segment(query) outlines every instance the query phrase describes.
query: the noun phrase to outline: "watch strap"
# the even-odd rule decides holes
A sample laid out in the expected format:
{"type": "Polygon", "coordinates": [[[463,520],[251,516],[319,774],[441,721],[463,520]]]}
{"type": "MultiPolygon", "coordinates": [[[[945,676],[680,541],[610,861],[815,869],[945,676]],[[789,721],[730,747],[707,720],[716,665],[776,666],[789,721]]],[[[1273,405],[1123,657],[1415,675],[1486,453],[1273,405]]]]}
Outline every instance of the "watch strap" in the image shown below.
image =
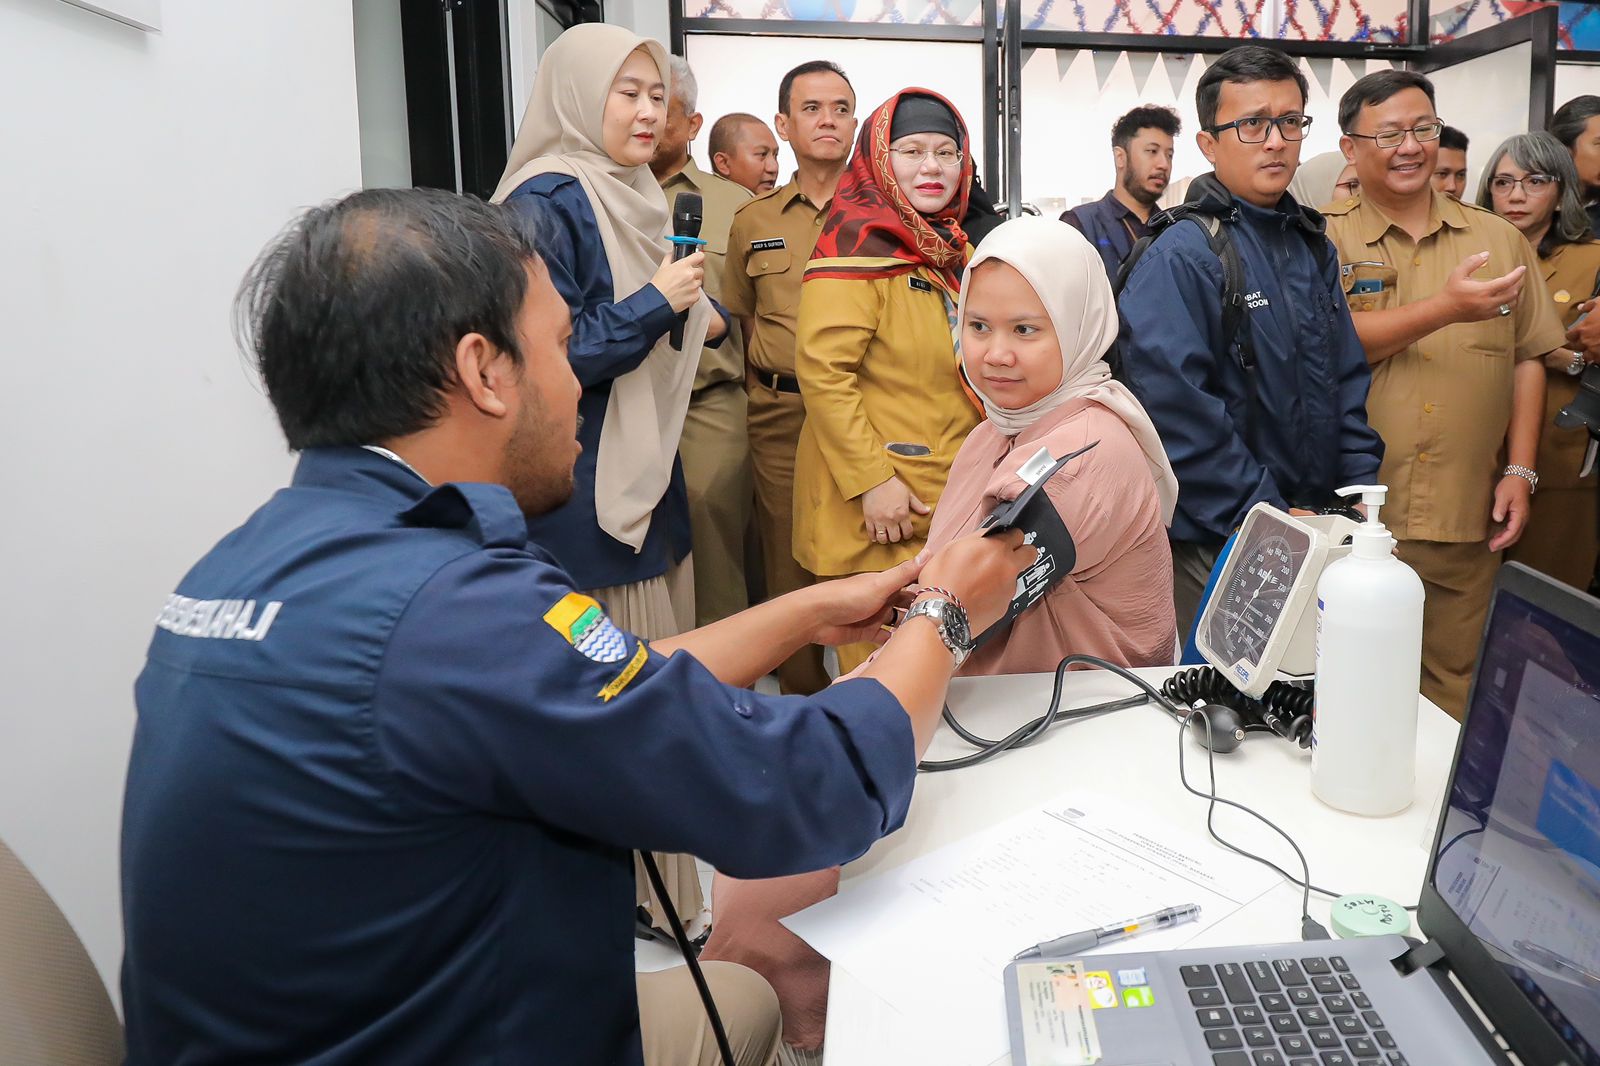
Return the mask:
{"type": "Polygon", "coordinates": [[[934,595],[930,595],[913,603],[906,616],[907,620],[919,616],[926,616],[935,623],[941,639],[954,658],[954,665],[957,670],[962,666],[974,647],[965,611],[957,602],[934,595]]]}

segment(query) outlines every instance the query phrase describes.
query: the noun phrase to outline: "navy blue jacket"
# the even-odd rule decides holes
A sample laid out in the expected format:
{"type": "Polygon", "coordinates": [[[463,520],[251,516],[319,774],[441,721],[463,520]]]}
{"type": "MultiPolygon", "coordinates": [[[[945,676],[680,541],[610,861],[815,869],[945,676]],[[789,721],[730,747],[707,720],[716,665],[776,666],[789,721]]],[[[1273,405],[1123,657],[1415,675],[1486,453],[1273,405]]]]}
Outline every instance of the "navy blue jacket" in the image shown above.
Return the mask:
{"type": "Polygon", "coordinates": [[[1114,283],[1121,266],[1128,256],[1135,242],[1150,232],[1150,227],[1117,198],[1113,189],[1100,200],[1069,209],[1060,216],[1061,220],[1080,230],[1100,254],[1106,266],[1108,276],[1114,283]]]}
{"type": "MultiPolygon", "coordinates": [[[[598,524],[594,498],[596,461],[613,379],[638,367],[658,340],[670,329],[676,316],[662,294],[651,284],[618,302],[593,209],[576,177],[545,173],[528,180],[511,193],[506,203],[535,217],[543,257],[553,283],[571,311],[573,332],[569,344],[569,360],[583,389],[579,405],[581,454],[574,470],[575,492],[566,506],[529,521],[529,536],[552,553],[580,588],[595,589],[631,583],[663,574],[691,550],[688,499],[680,461],[675,459],[670,483],[654,512],[640,552],[606,534],[598,524]]],[[[722,337],[707,346],[720,347],[722,337]]]]}
{"type": "Polygon", "coordinates": [[[1231,196],[1209,174],[1195,181],[1190,197],[1209,195],[1225,219],[1243,266],[1249,328],[1258,366],[1248,373],[1225,347],[1221,326],[1222,268],[1198,221],[1180,221],[1161,232],[1135,266],[1120,297],[1122,376],[1144,405],[1159,432],[1180,485],[1170,536],[1175,540],[1215,545],[1228,537],[1255,503],[1316,506],[1332,503],[1335,488],[1376,479],[1383,443],[1367,423],[1365,407],[1371,376],[1340,285],[1339,264],[1319,213],[1301,207],[1286,193],[1277,210],[1259,208],[1231,196]]]}
{"type": "Polygon", "coordinates": [[[438,1064],[527,1063],[639,1064],[642,1060],[634,978],[632,848],[695,853],[740,878],[792,874],[850,860],[904,820],[915,772],[909,718],[876,680],[848,681],[809,698],[766,696],[721,684],[688,653],[665,658],[613,626],[543,549],[525,542],[524,519],[506,488],[475,483],[431,488],[403,465],[361,448],[308,450],[290,483],[192,568],[163,608],[135,691],[138,711],[123,812],[122,879],[126,948],[122,979],[130,1065],[217,1062],[438,1064]]]}

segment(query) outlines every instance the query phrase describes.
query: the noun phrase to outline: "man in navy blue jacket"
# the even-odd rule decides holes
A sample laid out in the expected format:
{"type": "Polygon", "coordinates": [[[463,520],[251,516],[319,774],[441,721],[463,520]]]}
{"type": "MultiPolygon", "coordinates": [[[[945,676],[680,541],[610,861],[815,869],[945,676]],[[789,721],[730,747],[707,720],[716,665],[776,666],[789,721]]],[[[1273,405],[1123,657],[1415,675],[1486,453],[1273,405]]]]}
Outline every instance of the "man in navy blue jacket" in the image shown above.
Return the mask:
{"type": "Polygon", "coordinates": [[[1059,218],[1080,230],[1100,254],[1112,281],[1137,240],[1150,233],[1147,223],[1170,179],[1175,139],[1181,131],[1181,121],[1173,109],[1149,105],[1132,109],[1113,124],[1111,141],[1116,183],[1102,198],[1067,210],[1059,218]]]}
{"type": "MultiPolygon", "coordinates": [[[[716,1051],[683,970],[635,981],[633,849],[696,853],[740,878],[784,875],[849,861],[904,820],[919,756],[936,728],[949,675],[971,643],[958,621],[980,631],[1003,614],[1023,565],[1035,560],[1018,535],[960,540],[926,562],[918,603],[863,675],[808,698],[759,695],[745,688],[802,643],[868,640],[917,564],[815,586],[682,636],[649,644],[617,627],[528,532],[526,518],[559,506],[572,494],[580,388],[565,355],[570,316],[514,210],[429,190],[370,190],[308,213],[259,259],[240,299],[249,342],[290,447],[303,453],[292,481],[194,566],[162,607],[135,692],[138,709],[123,822],[124,1002],[130,1065],[194,1062],[679,1064],[715,1062],[716,1051]]],[[[770,1062],[778,1041],[777,1001],[757,976],[736,966],[707,965],[739,1064],[770,1062]]]]}
{"type": "Polygon", "coordinates": [[[1292,59],[1267,47],[1241,46],[1225,53],[1204,74],[1197,89],[1198,145],[1216,170],[1192,183],[1189,197],[1220,218],[1242,264],[1246,309],[1241,335],[1248,329],[1255,365],[1247,370],[1235,339],[1223,337],[1223,267],[1198,220],[1179,222],[1162,231],[1137,262],[1120,297],[1122,375],[1150,413],[1181,486],[1171,528],[1179,627],[1187,632],[1220,547],[1254,504],[1264,501],[1293,512],[1333,504],[1335,488],[1375,478],[1383,444],[1367,423],[1365,405],[1371,375],[1339,283],[1339,263],[1319,213],[1297,204],[1287,190],[1310,118],[1304,114],[1307,82],[1292,59]]]}

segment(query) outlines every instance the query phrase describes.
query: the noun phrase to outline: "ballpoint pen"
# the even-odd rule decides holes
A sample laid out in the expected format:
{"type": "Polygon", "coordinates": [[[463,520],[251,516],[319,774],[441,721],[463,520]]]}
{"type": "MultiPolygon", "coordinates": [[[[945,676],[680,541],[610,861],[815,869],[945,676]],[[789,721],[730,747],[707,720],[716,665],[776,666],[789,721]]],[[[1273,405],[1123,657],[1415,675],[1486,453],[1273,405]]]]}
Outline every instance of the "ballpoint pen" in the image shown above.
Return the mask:
{"type": "Polygon", "coordinates": [[[1165,909],[1126,921],[1069,934],[1028,948],[1014,956],[1014,960],[1056,957],[1080,952],[1108,943],[1197,919],[1202,909],[1197,903],[1165,909]]]}
{"type": "Polygon", "coordinates": [[[1585,983],[1592,985],[1600,984],[1600,975],[1576,962],[1548,948],[1533,942],[1519,939],[1513,941],[1512,948],[1530,961],[1554,970],[1565,971],[1575,974],[1585,983]]]}

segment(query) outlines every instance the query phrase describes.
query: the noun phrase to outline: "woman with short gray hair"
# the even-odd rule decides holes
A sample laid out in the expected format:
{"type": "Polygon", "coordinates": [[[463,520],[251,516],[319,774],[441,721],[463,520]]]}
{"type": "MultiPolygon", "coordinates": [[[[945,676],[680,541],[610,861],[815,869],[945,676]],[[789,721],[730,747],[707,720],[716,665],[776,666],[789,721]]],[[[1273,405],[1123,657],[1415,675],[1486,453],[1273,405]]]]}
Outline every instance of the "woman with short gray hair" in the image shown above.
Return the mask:
{"type": "MultiPolygon", "coordinates": [[[[1596,242],[1582,200],[1583,185],[1568,149],[1552,134],[1540,132],[1512,136],[1493,152],[1481,179],[1478,204],[1510,220],[1535,248],[1549,292],[1564,326],[1570,328],[1581,314],[1580,306],[1600,294],[1600,242],[1596,242]]],[[[1577,394],[1579,376],[1593,357],[1560,347],[1546,356],[1547,406],[1538,453],[1540,482],[1522,538],[1506,555],[1582,590],[1594,572],[1597,550],[1596,476],[1579,477],[1588,440],[1585,430],[1556,428],[1553,417],[1577,394]]]]}

